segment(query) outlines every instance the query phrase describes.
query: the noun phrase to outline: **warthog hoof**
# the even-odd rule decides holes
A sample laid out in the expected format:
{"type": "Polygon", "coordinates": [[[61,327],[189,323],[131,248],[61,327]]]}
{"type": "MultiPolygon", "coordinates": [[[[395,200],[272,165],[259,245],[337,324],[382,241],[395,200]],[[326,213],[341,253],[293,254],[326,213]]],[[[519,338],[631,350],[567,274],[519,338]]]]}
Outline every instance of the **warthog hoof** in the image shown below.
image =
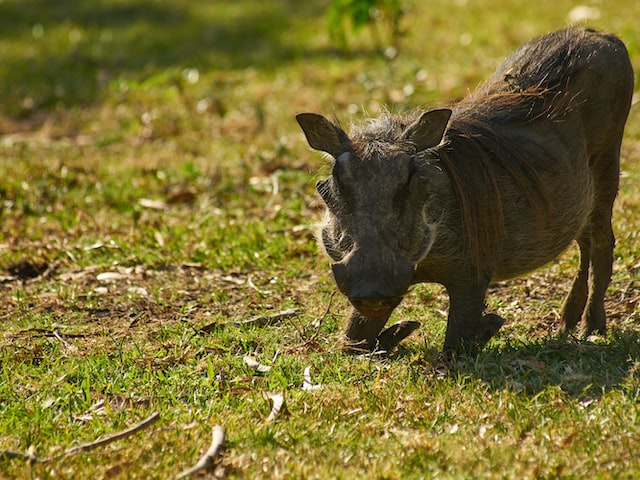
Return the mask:
{"type": "Polygon", "coordinates": [[[503,325],[505,320],[497,314],[486,314],[481,317],[480,321],[471,328],[469,328],[463,333],[456,335],[449,335],[445,342],[443,352],[448,355],[454,353],[464,353],[470,355],[477,355],[486,344],[498,331],[503,325]]]}
{"type": "Polygon", "coordinates": [[[389,351],[399,344],[403,340],[406,338],[417,329],[418,329],[421,323],[414,321],[401,321],[384,330],[378,337],[378,348],[382,350],[389,351]]]}
{"type": "Polygon", "coordinates": [[[495,314],[487,314],[482,317],[479,330],[476,336],[478,344],[482,347],[494,336],[503,325],[505,321],[503,318],[495,314]]]}

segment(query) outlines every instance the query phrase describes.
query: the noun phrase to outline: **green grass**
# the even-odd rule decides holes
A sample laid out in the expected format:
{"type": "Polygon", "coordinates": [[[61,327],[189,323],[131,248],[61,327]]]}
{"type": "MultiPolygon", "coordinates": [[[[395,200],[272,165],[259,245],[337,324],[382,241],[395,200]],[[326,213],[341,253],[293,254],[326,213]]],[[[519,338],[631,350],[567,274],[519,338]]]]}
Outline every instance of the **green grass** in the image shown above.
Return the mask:
{"type": "MultiPolygon", "coordinates": [[[[559,335],[559,311],[578,262],[575,247],[547,267],[527,277],[493,286],[487,304],[508,319],[503,330],[478,357],[446,364],[440,360],[447,302],[441,286],[417,285],[393,317],[419,319],[423,326],[388,357],[345,357],[337,347],[348,304],[337,294],[325,316],[334,288],[327,259],[318,254],[313,225],[321,218],[313,184],[328,171],[322,158],[308,149],[293,117],[303,110],[335,115],[346,124],[389,109],[451,104],[483,80],[511,50],[535,35],[565,26],[572,1],[483,0],[415,2],[402,24],[407,35],[393,61],[377,53],[378,39],[366,28],[349,38],[349,52],[338,51],[328,42],[326,2],[84,0],[71,2],[5,0],[0,5],[0,325],[0,451],[33,452],[37,463],[0,454],[0,478],[171,478],[195,463],[209,445],[213,424],[226,427],[226,448],[212,475],[230,478],[637,478],[640,474],[640,200],[640,113],[633,107],[623,144],[621,189],[615,209],[616,264],[607,299],[610,329],[607,336],[584,341],[559,335]],[[65,457],[66,449],[126,430],[156,411],[161,419],[129,438],[65,457]],[[243,319],[297,307],[301,313],[272,326],[238,325],[243,319]],[[284,394],[285,408],[271,423],[267,391],[284,394]],[[248,353],[272,369],[258,375],[242,361],[248,353]],[[302,390],[303,372],[309,365],[316,390],[302,390]]],[[[601,16],[588,24],[618,33],[628,45],[636,71],[640,71],[639,3],[631,0],[596,5],[601,16]]]]}

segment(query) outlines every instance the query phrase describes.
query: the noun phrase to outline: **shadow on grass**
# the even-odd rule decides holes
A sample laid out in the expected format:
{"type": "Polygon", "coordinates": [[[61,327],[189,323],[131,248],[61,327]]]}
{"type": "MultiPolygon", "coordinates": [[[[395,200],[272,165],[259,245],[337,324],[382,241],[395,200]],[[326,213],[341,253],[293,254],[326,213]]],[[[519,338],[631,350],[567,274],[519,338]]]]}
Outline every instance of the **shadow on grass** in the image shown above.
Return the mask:
{"type": "Polygon", "coordinates": [[[65,108],[97,102],[111,79],[123,76],[139,81],[172,67],[198,69],[202,71],[251,68],[276,69],[281,63],[305,56],[309,46],[293,41],[290,33],[293,29],[310,30],[310,21],[324,15],[324,2],[240,0],[232,2],[202,0],[178,0],[171,2],[151,2],[144,0],[76,0],[69,2],[54,0],[9,0],[0,4],[0,25],[3,59],[0,69],[3,79],[0,89],[0,102],[5,113],[26,115],[39,108],[65,108]]]}
{"type": "Polygon", "coordinates": [[[444,360],[439,349],[419,345],[401,344],[391,356],[396,359],[421,357],[420,364],[427,370],[421,369],[420,375],[429,375],[429,370],[435,378],[447,378],[454,381],[479,380],[492,391],[510,390],[524,396],[534,397],[550,387],[556,387],[570,397],[581,399],[599,398],[607,391],[632,389],[637,392],[640,384],[640,331],[611,329],[607,338],[592,342],[571,337],[563,333],[555,336],[526,343],[493,343],[476,356],[464,355],[444,360]]]}
{"type": "Polygon", "coordinates": [[[474,358],[467,357],[459,359],[449,373],[453,376],[471,376],[482,380],[493,390],[510,389],[523,395],[534,396],[550,386],[556,386],[569,396],[579,398],[597,398],[607,390],[628,388],[633,383],[637,384],[640,373],[640,332],[615,330],[610,332],[606,339],[595,343],[562,335],[529,343],[490,347],[474,358]]]}

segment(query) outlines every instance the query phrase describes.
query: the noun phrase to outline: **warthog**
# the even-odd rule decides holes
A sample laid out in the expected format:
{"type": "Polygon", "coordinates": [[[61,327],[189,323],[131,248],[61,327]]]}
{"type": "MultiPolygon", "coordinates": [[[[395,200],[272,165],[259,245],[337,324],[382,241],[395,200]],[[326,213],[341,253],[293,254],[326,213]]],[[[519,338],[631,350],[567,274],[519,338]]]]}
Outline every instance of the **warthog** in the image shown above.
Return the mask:
{"type": "Polygon", "coordinates": [[[436,281],[446,288],[450,301],[444,348],[447,352],[481,348],[504,323],[498,315],[484,313],[488,283],[523,275],[553,260],[576,239],[580,250],[580,267],[562,310],[563,326],[571,331],[585,315],[584,334],[606,331],[604,296],[611,277],[613,258],[612,206],[618,189],[620,146],[633,92],[633,72],[625,46],[616,36],[580,28],[570,28],[537,38],[514,51],[485,84],[452,108],[394,115],[387,114],[347,133],[319,114],[303,113],[296,116],[311,148],[331,154],[333,165],[331,178],[317,182],[317,190],[328,208],[321,235],[338,287],[354,307],[346,331],[347,348],[390,348],[417,328],[417,322],[402,322],[380,333],[411,284],[436,281]]]}

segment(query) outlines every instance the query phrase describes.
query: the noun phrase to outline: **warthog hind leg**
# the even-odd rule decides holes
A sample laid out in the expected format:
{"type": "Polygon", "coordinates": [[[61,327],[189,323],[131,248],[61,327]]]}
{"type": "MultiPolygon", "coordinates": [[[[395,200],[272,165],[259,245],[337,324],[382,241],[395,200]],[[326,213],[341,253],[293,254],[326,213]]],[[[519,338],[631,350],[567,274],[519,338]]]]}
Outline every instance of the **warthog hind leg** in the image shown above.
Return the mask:
{"type": "Polygon", "coordinates": [[[604,305],[604,298],[611,279],[613,267],[613,254],[615,239],[612,227],[612,214],[613,204],[618,190],[619,172],[619,146],[610,155],[603,155],[595,159],[592,166],[596,191],[593,210],[590,217],[591,231],[591,249],[590,256],[592,272],[590,286],[590,293],[586,315],[585,335],[596,333],[604,334],[606,330],[606,317],[604,305]]]}
{"type": "Polygon", "coordinates": [[[590,260],[591,248],[591,234],[588,228],[578,239],[578,243],[580,251],[580,264],[578,273],[574,280],[570,291],[564,303],[561,316],[563,320],[565,331],[569,332],[574,329],[581,319],[586,305],[588,294],[588,284],[590,260]]]}

